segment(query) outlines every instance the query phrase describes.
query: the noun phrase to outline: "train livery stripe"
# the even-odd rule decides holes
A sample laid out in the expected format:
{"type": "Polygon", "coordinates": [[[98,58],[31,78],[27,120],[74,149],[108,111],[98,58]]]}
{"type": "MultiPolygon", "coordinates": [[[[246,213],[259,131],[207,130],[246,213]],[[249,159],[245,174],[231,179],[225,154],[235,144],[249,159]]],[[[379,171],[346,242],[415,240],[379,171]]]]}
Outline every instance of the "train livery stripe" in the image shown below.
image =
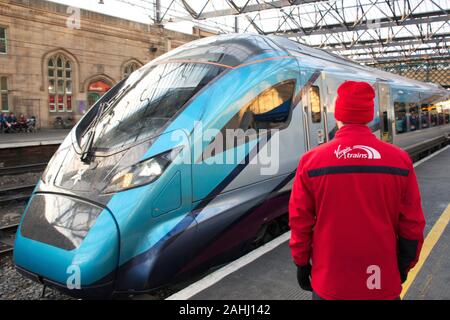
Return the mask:
{"type": "MultiPolygon", "coordinates": [[[[300,103],[303,97],[308,91],[310,87],[314,84],[319,77],[322,71],[322,69],[316,69],[308,80],[305,84],[301,89],[297,95],[293,97],[291,106],[292,110],[300,103]]],[[[210,143],[210,144],[206,146],[202,153],[195,162],[195,163],[199,163],[212,156],[213,156],[213,154],[209,155],[210,156],[205,155],[205,151],[211,146],[215,143],[216,138],[214,138],[210,143]]],[[[249,136],[245,136],[244,140],[245,139],[253,139],[253,137],[249,136]]],[[[237,111],[231,119],[239,113],[242,109],[237,111]]],[[[229,122],[221,129],[221,131],[227,127],[229,122]]],[[[226,150],[226,146],[225,145],[224,150],[225,151],[226,150]]]]}
{"type": "Polygon", "coordinates": [[[295,57],[294,56],[286,55],[282,55],[284,56],[279,56],[271,57],[260,59],[235,66],[232,66],[215,62],[208,61],[194,60],[189,60],[177,59],[158,62],[157,64],[179,63],[200,64],[207,64],[225,68],[228,69],[236,69],[240,68],[259,63],[262,63],[268,61],[286,59],[295,59],[295,57]]]}
{"type": "MultiPolygon", "coordinates": [[[[124,272],[146,261],[159,251],[170,245],[172,243],[194,222],[198,214],[219,194],[237,177],[257,154],[258,147],[262,146],[257,144],[246,156],[245,160],[236,166],[230,174],[221,182],[202,200],[193,208],[193,210],[189,213],[163,237],[149,249],[139,254],[123,264],[119,268],[120,273],[124,272]]],[[[296,105],[302,100],[302,92],[305,92],[305,88],[309,88],[317,79],[320,74],[321,70],[315,70],[309,79],[302,88],[294,101],[297,101],[296,105]]],[[[285,185],[293,178],[289,176],[290,178],[283,181],[282,185],[275,188],[277,191],[285,185]]],[[[270,140],[271,136],[269,133],[267,139],[263,140],[263,143],[267,143],[270,140]]],[[[272,194],[272,191],[268,191],[268,195],[272,194]]]]}
{"type": "Polygon", "coordinates": [[[195,206],[193,211],[190,213],[196,216],[200,213],[201,209],[205,208],[209,203],[229,185],[245,168],[257,154],[258,149],[263,147],[270,140],[272,136],[269,130],[267,134],[267,139],[263,139],[263,142],[259,141],[247,155],[243,161],[235,167],[235,169],[220,183],[207,195],[205,199],[201,200],[199,204],[195,206]]]}
{"type": "MultiPolygon", "coordinates": [[[[238,175],[257,154],[258,147],[260,148],[263,146],[258,143],[250,152],[245,158],[244,163],[238,164],[236,168],[204,199],[197,205],[191,213],[195,216],[199,214],[199,210],[203,209],[209,203],[222,191],[228,186],[231,181],[238,175]]],[[[302,88],[299,93],[294,99],[294,108],[302,99],[304,91],[306,93],[305,88],[309,88],[318,78],[320,76],[321,70],[317,69],[312,75],[302,88]]],[[[270,131],[269,130],[267,139],[264,140],[266,144],[271,138],[270,131]]]]}
{"type": "Polygon", "coordinates": [[[302,99],[304,95],[306,95],[311,86],[314,84],[321,74],[322,70],[323,69],[316,69],[308,80],[302,88],[297,96],[294,98],[293,103],[294,108],[299,104],[302,99]]]}
{"type": "Polygon", "coordinates": [[[205,242],[205,246],[195,255],[193,259],[177,273],[180,274],[191,269],[196,267],[206,260],[213,257],[217,254],[217,248],[222,245],[226,246],[230,244],[230,239],[234,239],[242,237],[242,230],[241,229],[243,225],[248,225],[249,221],[261,221],[261,215],[273,215],[276,210],[273,208],[283,209],[279,202],[288,203],[290,195],[290,191],[278,192],[284,187],[294,178],[296,170],[286,176],[281,182],[272,189],[272,191],[268,192],[264,198],[243,213],[240,217],[233,221],[229,225],[224,226],[223,230],[214,237],[205,242]]]}

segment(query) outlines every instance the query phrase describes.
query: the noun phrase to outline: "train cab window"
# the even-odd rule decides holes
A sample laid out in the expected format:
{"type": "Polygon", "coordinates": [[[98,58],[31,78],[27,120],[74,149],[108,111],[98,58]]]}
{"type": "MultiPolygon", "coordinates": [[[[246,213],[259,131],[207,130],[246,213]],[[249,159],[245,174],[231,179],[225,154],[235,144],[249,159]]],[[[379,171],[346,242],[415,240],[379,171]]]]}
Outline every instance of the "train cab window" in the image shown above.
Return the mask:
{"type": "Polygon", "coordinates": [[[318,86],[311,86],[309,91],[310,95],[311,113],[311,119],[312,123],[320,123],[321,121],[321,107],[320,94],[320,90],[318,86]]]}
{"type": "Polygon", "coordinates": [[[430,126],[429,111],[429,104],[422,104],[421,107],[421,117],[420,115],[421,129],[429,128],[428,127],[430,126]]]}
{"type": "Polygon", "coordinates": [[[395,121],[396,133],[399,134],[407,132],[407,123],[406,110],[406,106],[404,102],[394,102],[395,121]]]}
{"type": "MultiPolygon", "coordinates": [[[[94,150],[105,151],[116,150],[158,135],[171,120],[193,96],[223,71],[223,68],[214,65],[178,62],[153,65],[137,70],[141,72],[132,73],[127,79],[120,83],[121,90],[112,89],[117,93],[101,100],[97,103],[108,101],[109,105],[96,121],[97,130],[92,145],[94,150]]],[[[87,129],[79,140],[82,146],[87,141],[87,129]]],[[[95,116],[87,116],[87,121],[95,121],[95,116]]],[[[83,119],[81,126],[86,127],[83,119]]]]}
{"type": "Polygon", "coordinates": [[[266,90],[260,94],[233,117],[226,126],[226,129],[240,129],[244,130],[253,129],[279,129],[285,126],[289,118],[295,87],[295,81],[291,80],[276,85],[266,90]]]}
{"type": "MultiPolygon", "coordinates": [[[[295,87],[295,80],[288,80],[277,84],[265,90],[240,109],[226,124],[221,130],[220,134],[222,138],[223,146],[223,151],[257,138],[261,132],[257,131],[261,129],[266,130],[276,129],[280,130],[286,128],[289,124],[295,87]]],[[[213,145],[217,145],[217,141],[215,144],[210,144],[207,148],[208,151],[204,152],[203,156],[208,153],[214,154],[215,150],[213,145]]],[[[217,137],[212,140],[216,141],[217,137]]]]}

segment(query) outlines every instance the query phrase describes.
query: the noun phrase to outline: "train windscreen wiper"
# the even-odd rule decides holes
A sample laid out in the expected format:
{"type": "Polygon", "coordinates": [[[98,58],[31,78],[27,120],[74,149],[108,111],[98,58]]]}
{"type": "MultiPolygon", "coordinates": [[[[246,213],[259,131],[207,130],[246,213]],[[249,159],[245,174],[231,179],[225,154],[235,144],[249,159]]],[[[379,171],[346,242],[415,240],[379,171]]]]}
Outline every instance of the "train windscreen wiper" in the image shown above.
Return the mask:
{"type": "Polygon", "coordinates": [[[102,114],[104,110],[108,108],[109,104],[110,103],[104,102],[100,104],[99,109],[93,120],[93,125],[91,130],[90,130],[88,138],[82,150],[81,159],[81,161],[85,163],[86,164],[90,164],[94,156],[92,149],[97,127],[102,114]]]}

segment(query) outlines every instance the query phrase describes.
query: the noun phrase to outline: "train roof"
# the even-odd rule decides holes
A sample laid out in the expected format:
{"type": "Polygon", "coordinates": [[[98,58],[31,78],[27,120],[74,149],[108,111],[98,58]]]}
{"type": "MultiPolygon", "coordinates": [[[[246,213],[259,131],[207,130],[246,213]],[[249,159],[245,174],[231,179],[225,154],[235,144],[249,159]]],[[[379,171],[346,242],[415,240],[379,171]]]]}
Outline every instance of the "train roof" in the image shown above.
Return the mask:
{"type": "Polygon", "coordinates": [[[288,54],[285,50],[281,48],[275,43],[266,37],[257,36],[249,34],[227,34],[225,35],[213,36],[193,41],[185,44],[165,54],[154,60],[156,62],[163,60],[173,60],[192,61],[214,63],[229,67],[233,67],[260,59],[279,56],[288,54]]]}
{"type": "Polygon", "coordinates": [[[326,67],[330,67],[338,65],[350,68],[352,73],[355,69],[363,76],[376,79],[387,82],[396,87],[406,87],[413,90],[415,89],[419,91],[428,90],[439,91],[448,93],[450,96],[450,92],[439,85],[434,83],[426,83],[374,68],[362,65],[355,61],[327,51],[323,49],[312,48],[312,47],[278,36],[271,35],[269,38],[282,47],[290,53],[297,56],[307,55],[316,59],[324,60],[328,62],[326,67]]]}
{"type": "Polygon", "coordinates": [[[296,42],[283,37],[273,35],[267,36],[251,34],[226,34],[204,38],[187,43],[161,56],[153,61],[155,63],[166,60],[200,61],[203,62],[216,63],[225,66],[233,67],[261,59],[287,55],[287,54],[295,56],[299,58],[309,58],[308,63],[308,67],[314,67],[315,65],[331,72],[334,68],[339,72],[354,74],[357,72],[358,76],[365,79],[374,81],[376,80],[385,81],[396,87],[420,91],[429,90],[450,93],[440,86],[432,83],[426,83],[411,79],[370,67],[362,65],[352,60],[340,56],[322,49],[313,48],[296,42]]]}

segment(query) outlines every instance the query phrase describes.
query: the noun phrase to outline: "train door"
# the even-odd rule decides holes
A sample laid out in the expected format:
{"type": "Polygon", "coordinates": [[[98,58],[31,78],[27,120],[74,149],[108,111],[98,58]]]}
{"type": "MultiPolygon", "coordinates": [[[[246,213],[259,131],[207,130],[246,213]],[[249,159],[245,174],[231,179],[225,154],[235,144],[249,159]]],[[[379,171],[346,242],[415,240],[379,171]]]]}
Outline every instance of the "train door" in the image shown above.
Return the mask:
{"type": "Polygon", "coordinates": [[[392,143],[393,139],[393,134],[392,121],[393,117],[392,113],[392,109],[390,105],[391,98],[390,87],[388,83],[378,82],[378,102],[379,106],[380,128],[380,136],[381,140],[392,143]]]}
{"type": "Polygon", "coordinates": [[[302,101],[304,126],[306,145],[307,150],[326,142],[326,120],[324,114],[324,107],[323,103],[325,95],[326,94],[323,89],[323,74],[321,74],[318,79],[307,88],[303,93],[302,101]]]}

